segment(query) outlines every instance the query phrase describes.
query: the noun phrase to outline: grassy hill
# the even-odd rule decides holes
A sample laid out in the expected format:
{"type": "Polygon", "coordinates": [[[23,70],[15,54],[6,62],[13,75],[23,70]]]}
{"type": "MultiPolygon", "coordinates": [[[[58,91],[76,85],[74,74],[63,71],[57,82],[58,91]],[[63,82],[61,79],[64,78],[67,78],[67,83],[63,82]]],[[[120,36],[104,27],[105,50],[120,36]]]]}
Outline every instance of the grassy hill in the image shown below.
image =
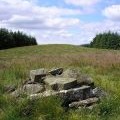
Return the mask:
{"type": "Polygon", "coordinates": [[[38,46],[24,47],[5,50],[0,50],[0,120],[56,120],[120,120],[120,51],[110,50],[104,50],[88,48],[70,45],[42,45],[38,46]],[[43,68],[43,67],[48,68],[56,67],[71,68],[79,68],[81,72],[85,73],[91,76],[94,80],[96,85],[99,86],[109,93],[109,96],[98,105],[97,105],[95,109],[91,111],[86,109],[78,110],[71,110],[66,112],[61,106],[61,101],[55,98],[49,98],[42,100],[31,101],[24,99],[19,100],[11,98],[9,95],[5,94],[4,95],[3,86],[14,84],[14,85],[19,86],[25,80],[28,78],[30,69],[34,69],[43,68]]]}

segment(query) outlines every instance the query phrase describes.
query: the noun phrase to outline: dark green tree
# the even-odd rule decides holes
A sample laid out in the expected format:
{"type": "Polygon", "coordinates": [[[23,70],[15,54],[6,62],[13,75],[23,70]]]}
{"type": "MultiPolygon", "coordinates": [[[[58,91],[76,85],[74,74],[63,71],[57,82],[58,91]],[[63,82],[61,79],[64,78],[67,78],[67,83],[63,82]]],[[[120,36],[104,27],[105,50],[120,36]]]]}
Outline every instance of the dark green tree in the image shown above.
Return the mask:
{"type": "Polygon", "coordinates": [[[10,31],[4,28],[1,28],[0,31],[0,49],[6,49],[15,47],[28,46],[33,45],[37,45],[37,42],[35,38],[31,36],[29,36],[24,33],[19,31],[15,32],[10,31]]]}
{"type": "Polygon", "coordinates": [[[13,42],[12,39],[11,33],[10,35],[7,29],[0,29],[0,49],[6,49],[14,46],[13,44],[14,40],[13,42]]]}
{"type": "Polygon", "coordinates": [[[96,35],[96,36],[90,44],[91,47],[99,48],[108,49],[120,49],[120,35],[117,33],[113,33],[109,31],[109,32],[96,35]]]}

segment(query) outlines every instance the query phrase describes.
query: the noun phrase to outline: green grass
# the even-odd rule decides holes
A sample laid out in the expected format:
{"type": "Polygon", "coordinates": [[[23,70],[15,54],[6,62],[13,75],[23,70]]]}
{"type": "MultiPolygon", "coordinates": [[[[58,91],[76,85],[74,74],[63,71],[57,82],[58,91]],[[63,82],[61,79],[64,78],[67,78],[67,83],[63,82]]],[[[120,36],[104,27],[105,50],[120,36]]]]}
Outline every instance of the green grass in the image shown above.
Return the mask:
{"type": "Polygon", "coordinates": [[[41,46],[36,46],[16,48],[5,50],[0,50],[0,120],[56,120],[120,120],[120,51],[112,50],[104,50],[88,48],[70,45],[39,45],[41,46]],[[56,98],[47,98],[43,100],[30,101],[25,99],[18,100],[12,98],[8,95],[3,92],[3,86],[8,85],[14,84],[14,85],[18,86],[22,83],[28,78],[30,69],[34,69],[43,68],[43,67],[48,68],[56,67],[71,68],[79,68],[80,71],[91,76],[93,78],[96,85],[99,86],[109,93],[109,97],[105,99],[91,111],[86,109],[65,111],[61,106],[61,101],[56,98]]]}

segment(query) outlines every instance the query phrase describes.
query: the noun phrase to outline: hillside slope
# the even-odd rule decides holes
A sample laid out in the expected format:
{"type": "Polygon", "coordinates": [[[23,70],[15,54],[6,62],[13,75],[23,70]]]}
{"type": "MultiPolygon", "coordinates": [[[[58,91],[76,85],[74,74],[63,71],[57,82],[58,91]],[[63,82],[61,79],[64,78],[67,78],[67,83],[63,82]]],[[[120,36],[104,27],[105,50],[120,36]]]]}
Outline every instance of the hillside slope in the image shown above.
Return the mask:
{"type": "Polygon", "coordinates": [[[0,50],[0,89],[0,118],[7,120],[25,120],[29,119],[38,120],[50,120],[57,119],[61,120],[65,119],[74,120],[103,120],[101,119],[108,120],[119,120],[120,118],[120,81],[120,51],[110,50],[105,50],[86,48],[77,46],[69,45],[41,45],[39,46],[24,47],[5,50],[0,50]],[[109,97],[102,102],[97,106],[95,110],[91,111],[87,110],[73,110],[66,112],[60,106],[60,101],[51,98],[47,100],[41,101],[36,101],[35,105],[30,105],[31,110],[30,114],[21,115],[21,109],[23,112],[24,107],[28,106],[32,103],[29,101],[17,102],[4,93],[3,86],[9,85],[13,85],[19,86],[25,80],[28,78],[29,72],[32,69],[44,68],[48,68],[56,67],[71,68],[79,68],[81,72],[85,73],[91,76],[94,80],[96,85],[99,86],[109,93],[109,97]],[[53,105],[56,101],[56,103],[53,107],[53,105]],[[15,104],[18,105],[19,106],[15,106],[15,104]]]}

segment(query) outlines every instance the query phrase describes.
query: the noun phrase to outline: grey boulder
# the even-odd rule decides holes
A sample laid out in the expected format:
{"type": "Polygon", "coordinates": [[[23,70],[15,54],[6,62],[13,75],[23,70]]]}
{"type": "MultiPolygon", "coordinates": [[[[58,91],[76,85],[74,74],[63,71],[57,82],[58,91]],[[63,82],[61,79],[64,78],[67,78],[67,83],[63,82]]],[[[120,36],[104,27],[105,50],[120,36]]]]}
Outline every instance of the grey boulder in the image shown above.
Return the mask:
{"type": "Polygon", "coordinates": [[[23,89],[24,93],[25,93],[29,95],[42,92],[44,91],[44,89],[43,85],[37,84],[27,84],[23,86],[23,89]]]}
{"type": "Polygon", "coordinates": [[[72,78],[78,78],[81,74],[78,69],[67,69],[65,72],[64,70],[63,77],[72,78]]]}
{"type": "Polygon", "coordinates": [[[56,91],[61,90],[65,90],[75,87],[77,84],[77,80],[74,78],[69,78],[55,77],[47,77],[44,81],[46,85],[47,88],[53,90],[58,90],[56,91]]]}
{"type": "Polygon", "coordinates": [[[50,69],[49,73],[54,76],[61,75],[63,72],[63,68],[56,68],[51,70],[50,69]]]}
{"type": "Polygon", "coordinates": [[[45,78],[47,74],[47,70],[43,68],[35,70],[31,70],[30,73],[30,77],[31,81],[35,82],[39,82],[39,83],[43,82],[43,81],[45,78]]]}
{"type": "Polygon", "coordinates": [[[92,91],[92,95],[97,97],[102,98],[107,96],[107,93],[102,89],[98,87],[94,88],[92,91]]]}
{"type": "Polygon", "coordinates": [[[73,102],[70,104],[69,105],[70,108],[79,108],[81,106],[85,106],[93,104],[98,102],[99,100],[99,98],[95,97],[93,98],[88,98],[88,99],[75,102],[73,102]]]}
{"type": "Polygon", "coordinates": [[[16,86],[14,85],[6,85],[5,87],[4,85],[4,90],[6,93],[10,93],[16,90],[16,86]]]}
{"type": "Polygon", "coordinates": [[[78,84],[81,85],[88,85],[92,87],[94,87],[94,82],[92,78],[86,75],[82,75],[78,77],[77,80],[78,84]]]}

